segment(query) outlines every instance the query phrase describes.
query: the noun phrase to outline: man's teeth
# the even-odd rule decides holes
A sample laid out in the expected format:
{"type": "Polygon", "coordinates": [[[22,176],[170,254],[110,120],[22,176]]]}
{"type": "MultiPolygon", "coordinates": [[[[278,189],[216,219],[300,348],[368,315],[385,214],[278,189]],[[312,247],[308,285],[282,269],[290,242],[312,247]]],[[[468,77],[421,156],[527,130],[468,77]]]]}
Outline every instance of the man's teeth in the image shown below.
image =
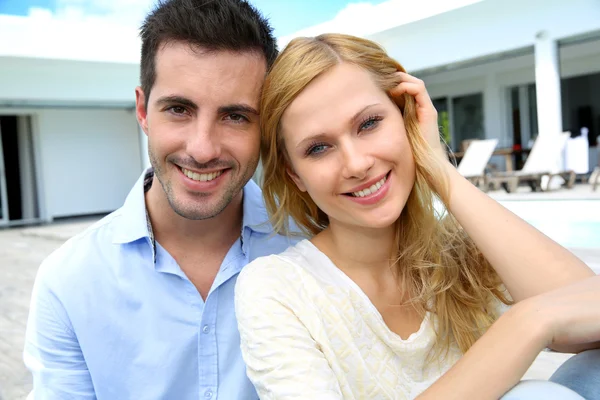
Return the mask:
{"type": "Polygon", "coordinates": [[[383,185],[386,181],[387,179],[387,175],[378,182],[374,184],[370,187],[357,192],[352,192],[353,197],[364,197],[368,195],[370,195],[378,191],[383,185]]]}
{"type": "Polygon", "coordinates": [[[182,173],[183,171],[184,175],[193,180],[198,181],[211,181],[215,179],[223,173],[223,170],[211,173],[205,174],[201,174],[182,168],[182,173]]]}

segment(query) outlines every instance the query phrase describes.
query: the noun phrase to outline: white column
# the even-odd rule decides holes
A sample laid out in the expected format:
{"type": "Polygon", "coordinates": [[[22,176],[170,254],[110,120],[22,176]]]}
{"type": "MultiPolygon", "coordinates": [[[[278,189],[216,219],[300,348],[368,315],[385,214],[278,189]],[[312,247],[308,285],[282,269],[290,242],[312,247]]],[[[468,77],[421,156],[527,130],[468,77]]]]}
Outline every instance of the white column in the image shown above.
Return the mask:
{"type": "Polygon", "coordinates": [[[562,132],[562,120],[561,91],[560,74],[557,42],[551,38],[547,31],[543,31],[536,34],[535,47],[535,70],[538,126],[540,135],[557,135],[562,132]]]}
{"type": "Polygon", "coordinates": [[[36,217],[36,199],[34,174],[33,167],[34,165],[32,157],[33,151],[29,120],[29,116],[19,116],[17,132],[18,139],[19,162],[21,189],[22,213],[22,220],[28,220],[36,217]]]}
{"type": "MultiPolygon", "coordinates": [[[[535,42],[535,68],[538,126],[540,136],[545,135],[554,135],[558,136],[562,131],[562,116],[561,93],[560,70],[557,41],[552,38],[547,31],[541,31],[536,35],[535,42]]],[[[557,162],[553,172],[557,172],[564,169],[564,152],[557,162]]],[[[564,181],[561,177],[556,177],[552,182],[552,187],[557,189],[564,181]]],[[[542,186],[546,186],[547,176],[542,181],[542,186]]]]}

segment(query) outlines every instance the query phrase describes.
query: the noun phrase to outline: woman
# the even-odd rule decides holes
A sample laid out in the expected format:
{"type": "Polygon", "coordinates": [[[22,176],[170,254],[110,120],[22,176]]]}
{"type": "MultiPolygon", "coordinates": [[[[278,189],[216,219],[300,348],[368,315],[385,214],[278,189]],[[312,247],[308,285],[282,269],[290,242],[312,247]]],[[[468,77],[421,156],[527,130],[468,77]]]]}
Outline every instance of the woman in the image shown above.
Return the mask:
{"type": "Polygon", "coordinates": [[[277,59],[265,82],[261,104],[262,156],[264,167],[264,195],[275,229],[285,233],[289,216],[310,236],[282,254],[254,260],[239,276],[236,291],[236,306],[243,354],[249,375],[261,398],[350,399],[449,399],[496,399],[517,383],[540,351],[548,346],[568,351],[596,348],[600,337],[600,311],[585,300],[600,301],[598,277],[577,258],[476,189],[448,161],[439,140],[436,112],[422,82],[409,75],[375,43],[358,38],[333,34],[293,40],[277,59]],[[438,198],[450,213],[439,213],[434,206],[438,198]],[[498,319],[503,306],[517,303],[498,319]]]}

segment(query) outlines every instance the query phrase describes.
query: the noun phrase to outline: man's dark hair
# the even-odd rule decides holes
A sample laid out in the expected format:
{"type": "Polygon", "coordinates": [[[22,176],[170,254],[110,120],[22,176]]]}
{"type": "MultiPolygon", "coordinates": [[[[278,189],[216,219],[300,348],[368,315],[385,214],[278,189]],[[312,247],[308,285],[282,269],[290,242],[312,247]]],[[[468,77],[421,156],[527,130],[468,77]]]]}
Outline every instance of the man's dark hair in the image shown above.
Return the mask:
{"type": "Polygon", "coordinates": [[[266,19],[250,4],[245,0],[160,0],[155,8],[146,18],[141,28],[140,36],[142,40],[141,59],[141,85],[144,92],[147,107],[150,93],[156,78],[156,55],[160,46],[173,41],[179,41],[211,51],[227,50],[232,51],[255,51],[264,55],[268,69],[277,57],[277,45],[272,33],[273,30],[266,19]]]}

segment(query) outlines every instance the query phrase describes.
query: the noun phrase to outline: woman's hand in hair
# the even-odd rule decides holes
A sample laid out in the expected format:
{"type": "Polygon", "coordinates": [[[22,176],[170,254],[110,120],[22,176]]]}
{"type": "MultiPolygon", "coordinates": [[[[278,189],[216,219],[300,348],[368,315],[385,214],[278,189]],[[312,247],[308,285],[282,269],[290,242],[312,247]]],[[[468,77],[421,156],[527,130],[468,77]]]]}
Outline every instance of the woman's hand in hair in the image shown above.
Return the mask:
{"type": "Polygon", "coordinates": [[[425,86],[423,81],[408,74],[403,72],[396,73],[400,78],[400,82],[395,88],[390,91],[392,96],[399,99],[405,93],[414,97],[416,104],[416,111],[421,133],[432,149],[437,154],[446,156],[441,142],[438,121],[438,115],[425,86]]]}

